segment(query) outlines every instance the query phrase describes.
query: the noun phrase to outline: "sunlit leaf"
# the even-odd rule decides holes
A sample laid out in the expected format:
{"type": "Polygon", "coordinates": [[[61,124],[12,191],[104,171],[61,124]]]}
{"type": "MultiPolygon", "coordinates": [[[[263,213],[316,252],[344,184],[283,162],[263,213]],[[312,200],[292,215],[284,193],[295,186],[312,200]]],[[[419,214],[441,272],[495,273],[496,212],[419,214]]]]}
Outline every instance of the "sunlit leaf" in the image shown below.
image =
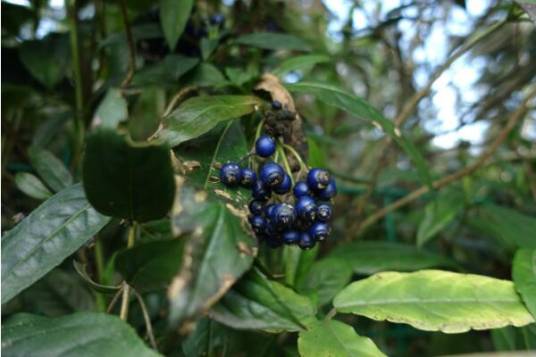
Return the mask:
{"type": "Polygon", "coordinates": [[[513,263],[513,270],[512,275],[515,285],[515,287],[530,312],[536,317],[536,249],[522,249],[517,251],[513,263]]]}

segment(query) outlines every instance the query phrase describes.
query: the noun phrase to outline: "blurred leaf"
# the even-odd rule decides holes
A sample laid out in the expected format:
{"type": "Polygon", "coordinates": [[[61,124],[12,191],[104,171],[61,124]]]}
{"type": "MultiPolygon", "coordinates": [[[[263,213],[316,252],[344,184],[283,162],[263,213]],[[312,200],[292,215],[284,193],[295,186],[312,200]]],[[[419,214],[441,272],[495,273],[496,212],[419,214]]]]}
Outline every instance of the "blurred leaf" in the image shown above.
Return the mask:
{"type": "Polygon", "coordinates": [[[2,354],[13,356],[79,356],[83,355],[106,356],[159,356],[159,354],[145,346],[143,342],[129,325],[115,316],[102,313],[79,312],[74,314],[55,318],[49,318],[23,313],[14,316],[6,322],[2,329],[2,354]]]}
{"type": "Polygon", "coordinates": [[[98,292],[109,294],[113,294],[117,292],[121,287],[121,285],[115,285],[117,286],[110,285],[106,285],[95,282],[88,274],[86,270],[86,264],[83,264],[73,259],[73,263],[75,270],[78,274],[84,281],[86,283],[94,290],[98,292]]]}
{"type": "Polygon", "coordinates": [[[329,56],[322,54],[307,54],[309,55],[294,56],[280,63],[272,72],[275,75],[281,78],[289,72],[298,70],[303,71],[307,71],[311,69],[315,65],[319,63],[324,63],[332,61],[329,56]]]}
{"type": "Polygon", "coordinates": [[[225,74],[234,85],[240,87],[246,83],[251,81],[257,77],[258,73],[250,67],[246,68],[242,68],[226,67],[225,70],[225,74]]]}
{"type": "Polygon", "coordinates": [[[365,100],[342,89],[328,84],[309,82],[298,82],[300,83],[286,85],[291,92],[305,93],[314,95],[320,100],[326,103],[337,107],[342,110],[346,111],[355,116],[379,127],[400,146],[414,163],[421,178],[427,185],[431,186],[431,176],[426,161],[416,147],[396,128],[393,122],[387,119],[377,110],[365,100]]]}
{"type": "Polygon", "coordinates": [[[352,276],[352,268],[350,264],[343,259],[331,258],[328,257],[317,261],[313,264],[305,277],[297,282],[297,291],[303,294],[309,295],[318,294],[318,305],[322,306],[326,304],[344,287],[348,284],[352,276]]]}
{"type": "Polygon", "coordinates": [[[123,218],[143,222],[160,218],[166,215],[172,206],[175,188],[170,152],[166,145],[134,144],[124,136],[120,135],[110,129],[99,129],[88,137],[83,165],[83,176],[84,188],[91,204],[101,213],[118,218],[123,218]]]}
{"type": "Polygon", "coordinates": [[[120,90],[116,88],[110,88],[104,98],[99,105],[96,112],[96,116],[101,123],[102,127],[108,128],[115,129],[121,121],[126,120],[128,116],[128,103],[122,95],[120,90]]]}
{"type": "Polygon", "coordinates": [[[373,274],[377,272],[390,270],[403,271],[412,271],[432,267],[458,267],[455,263],[445,257],[428,252],[422,249],[418,249],[412,245],[397,243],[374,241],[363,241],[340,245],[333,250],[329,257],[339,258],[344,260],[352,266],[354,273],[359,274],[373,274]]]}
{"type": "Polygon", "coordinates": [[[137,245],[132,248],[120,251],[116,259],[116,268],[128,283],[133,286],[140,292],[144,292],[156,290],[167,287],[180,268],[183,251],[184,239],[170,239],[172,240],[158,241],[137,245]]]}
{"type": "Polygon", "coordinates": [[[337,311],[365,316],[375,320],[406,323],[418,329],[429,331],[441,331],[447,333],[460,333],[473,329],[478,330],[498,328],[510,325],[523,326],[535,321],[527,310],[516,293],[512,282],[479,275],[454,273],[436,270],[424,270],[412,273],[384,272],[353,283],[348,286],[336,296],[333,303],[337,311]]]}
{"type": "Polygon", "coordinates": [[[2,244],[1,256],[2,274],[2,303],[8,301],[18,293],[36,281],[91,239],[110,219],[101,215],[94,210],[87,201],[80,184],[76,184],[59,192],[43,203],[14,228],[3,235],[1,240],[2,244]]]}
{"type": "Polygon", "coordinates": [[[132,83],[135,86],[144,86],[153,85],[162,86],[166,84],[177,84],[178,80],[186,73],[196,66],[200,61],[196,58],[195,58],[172,54],[167,56],[161,61],[153,65],[147,66],[141,69],[134,75],[132,83]]]}
{"type": "Polygon", "coordinates": [[[11,3],[3,0],[2,5],[1,17],[2,23],[2,32],[4,36],[6,32],[13,36],[18,36],[23,25],[30,22],[33,18],[33,13],[29,7],[11,3]]]}
{"type": "Polygon", "coordinates": [[[197,97],[187,100],[183,103],[165,119],[165,124],[166,128],[161,136],[172,146],[176,146],[185,141],[198,137],[213,128],[218,124],[229,120],[239,118],[254,111],[256,106],[261,104],[260,99],[252,96],[228,95],[197,97]]]}
{"type": "Polygon", "coordinates": [[[343,357],[345,356],[350,357],[356,356],[365,357],[378,357],[385,356],[378,348],[371,339],[359,336],[352,327],[336,320],[327,320],[323,321],[318,321],[308,327],[308,330],[300,332],[298,340],[298,346],[301,357],[328,357],[332,356],[343,357]]]}
{"type": "Polygon", "coordinates": [[[31,147],[28,151],[30,161],[32,166],[47,185],[56,192],[57,192],[73,184],[73,179],[70,173],[62,162],[48,150],[37,147],[31,147]]]}
{"type": "Polygon", "coordinates": [[[509,351],[532,350],[536,349],[536,324],[532,324],[518,328],[510,326],[498,329],[491,330],[491,336],[495,350],[500,351],[509,351]]]}
{"type": "Polygon", "coordinates": [[[15,181],[17,188],[23,192],[27,195],[33,198],[40,200],[44,200],[50,197],[52,194],[43,184],[37,177],[29,173],[17,173],[15,177],[15,181]]]}
{"type": "Polygon", "coordinates": [[[220,70],[211,63],[202,62],[191,72],[185,78],[185,82],[190,85],[201,87],[218,87],[225,86],[229,84],[228,82],[220,70]]]}
{"type": "Polygon", "coordinates": [[[42,39],[23,42],[20,47],[19,54],[21,60],[26,67],[33,76],[48,88],[52,88],[64,77],[69,59],[69,47],[66,35],[51,34],[42,39]]]}
{"type": "Polygon", "coordinates": [[[531,314],[536,317],[536,249],[519,249],[515,255],[513,262],[513,268],[512,275],[515,287],[531,314]]]}
{"type": "Polygon", "coordinates": [[[192,0],[183,0],[179,1],[171,0],[160,0],[160,20],[165,39],[171,51],[173,51],[177,42],[184,30],[193,7],[194,1],[192,0]]]}
{"type": "Polygon", "coordinates": [[[224,324],[237,329],[261,329],[269,332],[290,331],[297,331],[304,330],[307,325],[313,321],[315,313],[315,307],[309,299],[296,293],[292,290],[277,282],[270,280],[257,270],[252,270],[229,291],[218,304],[213,307],[210,313],[211,317],[224,324]]]}
{"type": "Polygon", "coordinates": [[[308,43],[302,39],[293,35],[281,33],[265,32],[257,32],[240,36],[235,41],[235,43],[265,49],[274,50],[283,49],[288,50],[309,51],[310,47],[308,43]]]}
{"type": "Polygon", "coordinates": [[[296,246],[285,246],[283,252],[283,257],[285,277],[285,283],[291,286],[295,286],[297,282],[304,278],[311,268],[318,254],[319,247],[317,244],[314,248],[307,250],[303,250],[296,246]]]}
{"type": "Polygon", "coordinates": [[[451,223],[455,219],[457,215],[464,207],[464,197],[456,191],[452,190],[443,191],[425,207],[425,214],[423,219],[419,225],[417,235],[417,245],[421,246],[433,238],[438,233],[451,223]]]}
{"type": "Polygon", "coordinates": [[[314,138],[308,136],[307,140],[309,155],[307,162],[312,167],[326,167],[328,162],[327,157],[326,150],[322,149],[314,138]]]}
{"type": "Polygon", "coordinates": [[[150,88],[145,88],[138,97],[135,104],[128,122],[128,130],[131,138],[135,141],[145,141],[156,132],[161,122],[162,115],[165,109],[166,101],[165,91],[161,88],[157,87],[152,87],[150,88]]]}

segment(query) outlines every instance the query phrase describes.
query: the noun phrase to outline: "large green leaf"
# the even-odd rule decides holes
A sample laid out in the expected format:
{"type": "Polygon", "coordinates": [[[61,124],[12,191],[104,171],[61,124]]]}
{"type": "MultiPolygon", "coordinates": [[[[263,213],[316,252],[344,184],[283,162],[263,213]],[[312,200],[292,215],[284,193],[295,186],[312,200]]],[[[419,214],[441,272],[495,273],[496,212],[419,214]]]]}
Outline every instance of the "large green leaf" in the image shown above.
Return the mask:
{"type": "Polygon", "coordinates": [[[521,296],[525,304],[534,317],[536,317],[536,249],[522,249],[517,251],[513,263],[513,270],[512,274],[516,289],[521,296]]]}
{"type": "Polygon", "coordinates": [[[23,192],[27,195],[31,197],[39,200],[43,200],[49,198],[52,194],[43,184],[37,177],[29,173],[17,173],[15,177],[15,181],[17,188],[23,192]]]}
{"type": "Polygon", "coordinates": [[[360,241],[347,244],[340,245],[328,256],[343,259],[352,266],[354,273],[359,274],[372,274],[377,272],[390,270],[403,271],[411,271],[433,267],[456,267],[456,264],[444,257],[426,251],[407,244],[376,241],[360,241]]]}
{"type": "Polygon", "coordinates": [[[275,50],[282,49],[289,50],[310,51],[310,45],[302,39],[293,35],[280,33],[264,32],[257,32],[240,36],[235,41],[235,43],[265,49],[275,50]]]}
{"type": "Polygon", "coordinates": [[[453,190],[445,190],[437,197],[425,207],[425,214],[423,219],[419,225],[417,235],[417,242],[419,246],[421,246],[430,240],[439,232],[454,220],[459,212],[464,208],[464,197],[453,190]]]}
{"type": "Polygon", "coordinates": [[[295,56],[291,57],[280,64],[272,71],[273,74],[281,77],[289,72],[299,70],[303,71],[307,71],[315,65],[319,63],[323,63],[330,62],[330,58],[328,55],[320,54],[307,54],[309,55],[295,56]]]}
{"type": "Polygon", "coordinates": [[[77,184],[61,191],[43,203],[14,228],[2,236],[1,264],[2,268],[2,303],[7,302],[18,293],[36,281],[74,252],[90,239],[108,222],[109,218],[101,215],[92,208],[86,199],[81,185],[77,184]]]}
{"type": "Polygon", "coordinates": [[[298,294],[292,290],[277,282],[270,280],[257,270],[253,270],[236,284],[210,312],[211,317],[224,324],[237,329],[260,329],[272,332],[285,331],[298,331],[302,329],[314,320],[315,308],[311,301],[306,297],[298,294]]]}
{"type": "Polygon", "coordinates": [[[173,240],[156,241],[138,245],[132,248],[119,252],[116,258],[115,264],[117,269],[123,276],[127,282],[141,292],[156,290],[164,288],[168,285],[179,270],[183,251],[184,239],[171,239],[173,240]]]}
{"type": "Polygon", "coordinates": [[[338,87],[324,83],[308,82],[300,82],[286,86],[292,92],[312,94],[325,103],[337,107],[342,110],[346,111],[355,116],[382,128],[384,132],[388,135],[400,146],[415,164],[421,178],[425,182],[431,186],[431,176],[426,161],[416,147],[406,137],[401,134],[400,130],[396,129],[394,123],[386,118],[377,110],[365,100],[338,87]]]}
{"type": "Polygon", "coordinates": [[[37,147],[31,147],[28,152],[31,164],[39,175],[51,189],[57,192],[73,184],[73,179],[70,173],[62,162],[48,150],[37,147]]]}
{"type": "Polygon", "coordinates": [[[305,357],[352,357],[356,356],[365,357],[378,357],[385,356],[378,348],[371,339],[359,336],[352,327],[336,320],[317,321],[309,327],[307,331],[301,331],[298,340],[298,345],[300,356],[305,357]]]}
{"type": "Polygon", "coordinates": [[[515,291],[512,282],[479,275],[454,273],[436,270],[425,270],[412,273],[384,272],[351,284],[338,294],[333,301],[337,311],[358,314],[377,320],[387,320],[393,322],[406,323],[416,328],[429,331],[441,331],[447,333],[456,333],[465,332],[471,329],[480,330],[498,328],[510,325],[523,326],[532,323],[534,319],[525,307],[515,291]]]}
{"type": "Polygon", "coordinates": [[[194,318],[217,302],[240,276],[248,270],[256,253],[255,240],[250,236],[246,234],[242,227],[243,214],[223,203],[210,197],[203,191],[194,191],[191,187],[183,186],[177,197],[177,201],[174,207],[174,215],[172,220],[173,230],[176,235],[188,233],[189,237],[185,245],[181,270],[172,282],[168,290],[168,297],[170,301],[170,320],[174,323],[183,322],[194,318]]]}
{"type": "Polygon", "coordinates": [[[122,95],[121,91],[116,88],[112,88],[108,90],[106,95],[99,105],[95,114],[98,119],[103,127],[115,129],[121,121],[126,120],[128,116],[128,104],[126,100],[122,95]]]}
{"type": "Polygon", "coordinates": [[[512,209],[492,204],[487,204],[479,207],[476,216],[469,223],[474,227],[511,247],[528,248],[536,248],[536,239],[534,239],[534,232],[536,232],[536,218],[531,217],[518,212],[512,209]]]}
{"type": "Polygon", "coordinates": [[[170,49],[173,51],[177,42],[184,30],[194,3],[194,0],[183,0],[179,1],[171,0],[160,0],[160,20],[165,39],[170,49]]]}
{"type": "Polygon", "coordinates": [[[115,316],[106,314],[94,313],[80,313],[54,318],[48,318],[24,313],[16,315],[2,326],[2,355],[11,356],[111,356],[160,356],[156,352],[148,348],[129,325],[115,316]]]}
{"type": "Polygon", "coordinates": [[[170,149],[165,145],[134,144],[125,137],[111,130],[101,129],[90,135],[87,140],[87,145],[83,165],[83,183],[89,201],[99,212],[113,217],[130,219],[141,222],[157,219],[165,216],[172,206],[175,189],[170,149]]]}
{"type": "Polygon", "coordinates": [[[220,96],[211,96],[191,98],[183,103],[165,119],[165,123],[166,129],[160,134],[171,146],[175,146],[185,141],[198,137],[212,129],[218,124],[229,120],[239,118],[254,111],[261,103],[260,99],[252,96],[230,95],[222,95],[220,96]]]}

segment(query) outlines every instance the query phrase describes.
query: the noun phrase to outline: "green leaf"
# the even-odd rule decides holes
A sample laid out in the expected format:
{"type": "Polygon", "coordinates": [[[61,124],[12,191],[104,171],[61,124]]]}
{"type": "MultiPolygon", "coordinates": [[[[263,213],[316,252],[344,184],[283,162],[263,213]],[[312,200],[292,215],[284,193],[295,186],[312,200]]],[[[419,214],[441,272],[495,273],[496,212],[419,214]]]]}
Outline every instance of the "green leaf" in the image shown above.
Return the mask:
{"type": "Polygon", "coordinates": [[[536,248],[536,239],[534,239],[534,232],[536,232],[536,218],[531,217],[518,212],[512,209],[492,204],[487,204],[479,207],[477,212],[477,216],[469,222],[472,226],[500,241],[504,242],[507,246],[523,248],[536,248]]]}
{"type": "Polygon", "coordinates": [[[226,79],[221,71],[211,63],[202,62],[191,72],[184,78],[185,84],[201,87],[223,87],[229,85],[229,83],[226,79]]]}
{"type": "Polygon", "coordinates": [[[298,292],[308,295],[317,294],[318,296],[318,304],[321,306],[326,304],[344,287],[348,284],[352,276],[352,268],[350,264],[344,260],[335,258],[325,258],[315,262],[304,278],[298,281],[297,288],[298,292]]]}
{"type": "Polygon", "coordinates": [[[284,61],[277,66],[272,72],[275,75],[281,78],[289,72],[298,70],[305,71],[309,70],[317,64],[322,63],[330,62],[332,60],[329,56],[322,54],[307,54],[309,55],[294,56],[284,61]]]}
{"type": "Polygon", "coordinates": [[[439,232],[454,220],[458,214],[464,207],[464,197],[454,190],[446,190],[438,194],[440,195],[425,207],[425,214],[423,219],[419,225],[417,235],[417,244],[421,246],[430,240],[439,232]]]}
{"type": "Polygon", "coordinates": [[[300,332],[298,340],[298,348],[301,357],[331,357],[333,356],[342,357],[346,356],[351,357],[355,356],[366,357],[378,357],[385,356],[378,348],[371,339],[359,336],[352,327],[336,320],[325,320],[316,322],[310,326],[308,326],[308,330],[300,332]]]}
{"type": "Polygon", "coordinates": [[[57,192],[73,184],[73,179],[70,173],[62,162],[48,150],[37,147],[32,147],[28,150],[30,162],[39,175],[51,189],[57,192]]]}
{"type": "Polygon", "coordinates": [[[83,163],[83,183],[89,201],[99,212],[113,217],[129,219],[142,222],[160,218],[166,215],[170,209],[173,202],[175,187],[170,150],[166,145],[134,144],[124,136],[120,135],[110,129],[100,129],[88,137],[85,155],[83,163]]]}
{"type": "Polygon", "coordinates": [[[168,55],[161,61],[153,65],[147,66],[143,68],[134,75],[132,82],[133,86],[142,86],[155,85],[160,86],[168,84],[171,85],[176,85],[178,80],[186,73],[195,67],[200,61],[196,58],[188,57],[180,55],[168,55]]]}
{"type": "Polygon", "coordinates": [[[516,252],[513,262],[513,268],[512,275],[515,287],[531,314],[536,317],[536,249],[521,249],[516,252]]]}
{"type": "Polygon", "coordinates": [[[239,277],[248,270],[252,263],[256,251],[254,238],[246,234],[242,228],[242,224],[246,214],[235,209],[230,210],[229,206],[220,201],[209,198],[204,191],[196,191],[188,186],[182,186],[182,190],[178,194],[178,200],[175,204],[172,222],[175,235],[184,234],[189,235],[185,244],[181,270],[173,280],[168,290],[168,297],[170,301],[170,319],[173,324],[186,321],[192,319],[209,308],[218,301],[239,277]]]}
{"type": "Polygon", "coordinates": [[[115,316],[97,313],[81,312],[70,315],[54,318],[48,318],[24,313],[15,315],[2,326],[2,354],[13,356],[79,356],[83,355],[102,356],[160,356],[156,352],[148,348],[129,325],[115,316]]]}
{"type": "Polygon", "coordinates": [[[153,291],[167,287],[180,268],[183,251],[184,239],[171,239],[173,240],[158,241],[137,245],[133,248],[121,251],[117,256],[116,261],[116,268],[122,275],[127,282],[141,292],[153,291]]]}
{"type": "Polygon", "coordinates": [[[314,248],[307,250],[303,250],[296,246],[286,246],[283,249],[283,256],[285,279],[286,284],[293,286],[304,278],[313,264],[318,254],[319,247],[317,244],[314,248]]]}
{"type": "Polygon", "coordinates": [[[222,95],[220,96],[215,96],[197,97],[187,100],[183,103],[165,119],[166,130],[162,133],[162,137],[172,146],[176,146],[185,141],[198,137],[212,129],[218,124],[229,120],[239,118],[254,111],[256,106],[261,104],[260,99],[252,96],[228,95],[222,95]]]}
{"type": "Polygon", "coordinates": [[[507,351],[532,350],[536,349],[536,324],[531,324],[523,327],[517,328],[510,326],[498,329],[491,330],[491,336],[495,350],[500,351],[507,351]]]}
{"type": "Polygon", "coordinates": [[[390,270],[405,271],[411,271],[433,267],[458,267],[455,263],[446,258],[406,244],[375,241],[363,241],[347,244],[343,244],[335,248],[329,257],[340,258],[346,261],[352,266],[354,273],[359,274],[373,274],[377,272],[390,270]]]}
{"type": "Polygon", "coordinates": [[[17,173],[15,177],[15,183],[18,189],[25,193],[27,195],[33,198],[40,200],[44,200],[50,197],[52,194],[43,184],[37,177],[29,173],[17,173]]]}
{"type": "Polygon", "coordinates": [[[28,41],[23,42],[19,50],[19,55],[22,62],[34,77],[48,88],[54,87],[64,77],[69,59],[69,47],[66,35],[60,35],[54,34],[48,36],[43,39],[28,41]]]}
{"type": "Polygon", "coordinates": [[[315,95],[321,101],[334,106],[379,127],[400,146],[414,163],[421,178],[427,185],[431,186],[431,178],[427,163],[419,151],[395,126],[393,122],[387,119],[377,110],[365,100],[342,89],[328,84],[311,82],[301,82],[293,84],[285,85],[291,92],[303,93],[315,95]]]}
{"type": "Polygon", "coordinates": [[[235,41],[235,43],[264,49],[275,50],[283,49],[288,50],[309,51],[310,47],[308,43],[302,39],[293,35],[280,33],[264,32],[257,32],[240,36],[235,41]]]}
{"type": "Polygon", "coordinates": [[[170,49],[173,51],[177,42],[184,30],[192,9],[194,2],[193,0],[183,0],[179,1],[173,0],[160,0],[160,20],[165,39],[170,49]]]}
{"type": "Polygon", "coordinates": [[[130,137],[135,141],[145,141],[155,133],[161,123],[161,118],[165,109],[166,103],[166,97],[165,92],[162,88],[156,87],[152,87],[148,88],[144,88],[138,97],[133,108],[132,112],[127,124],[130,137]]]}
{"type": "Polygon", "coordinates": [[[471,329],[480,330],[498,328],[510,325],[519,327],[534,322],[534,319],[524,306],[514,289],[513,282],[479,275],[457,273],[435,270],[424,270],[412,273],[387,272],[376,274],[368,278],[350,284],[335,297],[334,304],[337,311],[362,315],[375,320],[384,320],[400,323],[406,323],[418,329],[429,331],[441,331],[447,333],[461,333],[471,329]]]}
{"type": "Polygon", "coordinates": [[[108,90],[106,95],[99,105],[95,114],[98,119],[102,123],[102,127],[110,128],[113,129],[117,128],[118,124],[122,121],[126,120],[128,116],[128,103],[122,95],[120,90],[116,88],[112,88],[108,90]]]}
{"type": "Polygon", "coordinates": [[[228,326],[238,329],[261,329],[271,332],[304,330],[304,327],[313,321],[315,313],[315,308],[311,301],[306,297],[298,294],[292,290],[277,282],[270,280],[257,270],[253,270],[236,284],[210,312],[210,316],[216,320],[228,326]]]}
{"type": "Polygon", "coordinates": [[[1,255],[2,275],[2,303],[7,302],[18,293],[36,281],[91,239],[110,219],[97,213],[90,205],[86,199],[81,185],[77,184],[56,194],[42,204],[14,228],[3,235],[1,239],[2,245],[1,255]]]}

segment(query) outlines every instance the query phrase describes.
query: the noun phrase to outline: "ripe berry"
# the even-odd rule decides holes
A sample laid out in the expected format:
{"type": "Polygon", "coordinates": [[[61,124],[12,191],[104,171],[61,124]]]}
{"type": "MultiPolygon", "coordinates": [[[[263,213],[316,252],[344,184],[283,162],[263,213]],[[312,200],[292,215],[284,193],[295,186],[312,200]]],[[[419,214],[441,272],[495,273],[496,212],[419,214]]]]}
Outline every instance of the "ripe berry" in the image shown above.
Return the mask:
{"type": "Polygon", "coordinates": [[[274,210],[276,206],[276,204],[272,203],[267,205],[266,206],[264,210],[265,215],[267,218],[268,219],[272,221],[274,220],[274,210]]]}
{"type": "Polygon", "coordinates": [[[308,249],[312,248],[315,244],[315,240],[313,240],[311,236],[307,233],[303,232],[300,235],[300,240],[298,243],[299,247],[303,249],[308,249]]]}
{"type": "Polygon", "coordinates": [[[292,230],[288,231],[285,231],[282,235],[282,239],[284,243],[289,245],[298,243],[300,240],[300,233],[297,231],[292,230]]]}
{"type": "Polygon", "coordinates": [[[255,151],[258,156],[265,157],[265,158],[270,156],[273,155],[276,149],[276,143],[274,138],[268,135],[261,135],[257,140],[255,144],[255,151]]]}
{"type": "Polygon", "coordinates": [[[276,163],[272,162],[267,162],[261,167],[260,174],[260,179],[264,185],[268,186],[268,187],[272,188],[278,185],[283,181],[285,173],[282,167],[276,163]]]}
{"type": "Polygon", "coordinates": [[[277,100],[273,100],[271,104],[272,108],[272,109],[277,110],[283,109],[282,108],[282,104],[281,102],[277,100]]]}
{"type": "Polygon", "coordinates": [[[307,184],[311,190],[316,191],[324,189],[328,184],[331,178],[329,172],[323,169],[317,168],[313,168],[308,172],[307,179],[307,184]]]}
{"type": "Polygon", "coordinates": [[[258,200],[253,200],[249,203],[249,207],[250,213],[257,216],[258,215],[262,215],[264,207],[264,203],[262,201],[258,200]]]}
{"type": "Polygon", "coordinates": [[[228,186],[235,186],[239,184],[242,178],[242,171],[239,165],[235,163],[226,163],[221,167],[220,172],[220,178],[221,182],[228,186]]]}
{"type": "Polygon", "coordinates": [[[266,220],[261,216],[253,215],[255,216],[250,216],[249,221],[250,224],[253,230],[256,234],[261,234],[265,232],[266,224],[266,220]]]}
{"type": "Polygon", "coordinates": [[[332,210],[331,205],[330,205],[326,203],[322,203],[317,206],[317,208],[316,217],[318,221],[325,222],[329,221],[332,215],[332,210]]]}
{"type": "Polygon", "coordinates": [[[218,26],[224,23],[225,19],[224,15],[219,13],[218,13],[211,16],[210,15],[209,22],[210,24],[216,26],[216,25],[218,26]]]}
{"type": "Polygon", "coordinates": [[[330,178],[330,180],[326,187],[323,189],[316,192],[316,195],[319,199],[324,200],[328,200],[334,197],[337,193],[336,185],[334,180],[330,178]]]}
{"type": "Polygon", "coordinates": [[[257,180],[253,185],[252,190],[252,196],[253,198],[258,200],[265,201],[269,199],[271,195],[271,192],[269,188],[265,187],[261,181],[257,180]]]}
{"type": "Polygon", "coordinates": [[[256,181],[257,178],[255,173],[252,169],[248,168],[243,168],[242,170],[242,174],[241,185],[246,188],[251,188],[256,181]]]}
{"type": "Polygon", "coordinates": [[[311,193],[308,186],[307,185],[304,181],[298,181],[294,186],[293,192],[295,197],[298,198],[303,196],[307,196],[311,195],[311,193]]]}
{"type": "Polygon", "coordinates": [[[292,184],[291,180],[289,175],[285,173],[283,180],[281,183],[273,188],[273,191],[278,194],[284,194],[290,191],[292,184]]]}
{"type": "Polygon", "coordinates": [[[309,235],[316,241],[322,241],[326,239],[329,235],[331,231],[330,227],[326,223],[318,222],[314,224],[313,224],[309,230],[309,235]]]}
{"type": "Polygon", "coordinates": [[[310,222],[314,221],[316,216],[316,205],[314,200],[309,196],[302,196],[296,201],[295,208],[297,214],[303,221],[310,222]]]}
{"type": "Polygon", "coordinates": [[[291,227],[295,220],[296,216],[295,210],[292,205],[285,203],[277,204],[273,210],[273,222],[276,226],[277,229],[285,229],[291,227]]]}

